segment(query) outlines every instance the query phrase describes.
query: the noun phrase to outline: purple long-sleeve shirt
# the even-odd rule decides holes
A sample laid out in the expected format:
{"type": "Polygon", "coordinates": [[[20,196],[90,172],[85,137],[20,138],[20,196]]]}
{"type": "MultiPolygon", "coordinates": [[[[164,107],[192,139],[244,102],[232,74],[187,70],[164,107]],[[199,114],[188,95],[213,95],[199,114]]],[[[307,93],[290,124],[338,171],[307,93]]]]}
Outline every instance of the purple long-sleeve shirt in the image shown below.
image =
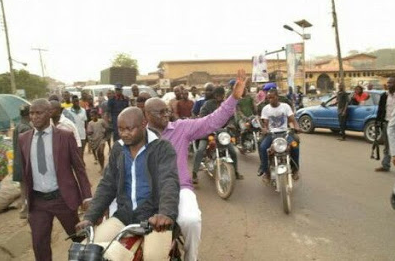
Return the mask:
{"type": "Polygon", "coordinates": [[[219,108],[212,113],[203,118],[193,119],[178,120],[174,122],[169,122],[166,128],[162,133],[162,138],[169,140],[175,149],[177,154],[177,164],[181,188],[188,188],[193,190],[192,180],[188,168],[188,146],[191,141],[202,138],[224,126],[235,111],[236,106],[238,101],[231,95],[227,100],[223,102],[219,108]]]}

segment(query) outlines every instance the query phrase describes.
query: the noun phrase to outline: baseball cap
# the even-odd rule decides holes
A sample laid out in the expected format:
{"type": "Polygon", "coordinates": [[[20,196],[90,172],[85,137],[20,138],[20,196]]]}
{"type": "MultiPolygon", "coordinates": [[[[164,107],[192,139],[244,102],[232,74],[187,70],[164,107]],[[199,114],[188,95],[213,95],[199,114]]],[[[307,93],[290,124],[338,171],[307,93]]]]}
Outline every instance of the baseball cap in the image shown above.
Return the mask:
{"type": "Polygon", "coordinates": [[[267,83],[262,86],[263,90],[265,91],[269,91],[271,89],[277,89],[277,87],[276,83],[272,82],[268,83],[267,83]]]}

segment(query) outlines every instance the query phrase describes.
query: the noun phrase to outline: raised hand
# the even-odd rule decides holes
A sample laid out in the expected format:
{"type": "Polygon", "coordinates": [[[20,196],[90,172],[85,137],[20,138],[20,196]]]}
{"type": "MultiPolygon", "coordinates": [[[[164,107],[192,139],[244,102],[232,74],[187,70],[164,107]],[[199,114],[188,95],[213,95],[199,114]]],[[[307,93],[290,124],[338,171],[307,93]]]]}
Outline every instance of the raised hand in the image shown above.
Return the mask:
{"type": "Polygon", "coordinates": [[[236,82],[233,89],[233,93],[232,94],[235,99],[239,99],[243,96],[244,90],[246,86],[250,79],[248,76],[247,78],[245,72],[243,69],[239,69],[237,73],[237,77],[236,82]]]}

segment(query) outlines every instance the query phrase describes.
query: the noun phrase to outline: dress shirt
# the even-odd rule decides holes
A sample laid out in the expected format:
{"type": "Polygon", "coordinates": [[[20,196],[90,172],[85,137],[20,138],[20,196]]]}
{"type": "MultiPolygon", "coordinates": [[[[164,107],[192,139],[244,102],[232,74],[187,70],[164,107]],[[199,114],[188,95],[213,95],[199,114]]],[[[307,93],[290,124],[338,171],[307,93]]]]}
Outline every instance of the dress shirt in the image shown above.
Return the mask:
{"type": "Polygon", "coordinates": [[[174,122],[169,122],[162,134],[162,138],[170,141],[177,153],[177,164],[179,175],[181,188],[188,188],[193,190],[192,180],[188,168],[188,146],[191,141],[205,137],[209,134],[221,128],[229,119],[234,113],[238,101],[231,95],[227,100],[223,102],[219,108],[212,113],[203,118],[178,120],[174,122]]]}
{"type": "Polygon", "coordinates": [[[394,111],[395,105],[395,93],[393,94],[392,94],[388,92],[387,93],[386,111],[385,119],[386,121],[390,121],[392,112],[394,111]]]}
{"type": "Polygon", "coordinates": [[[39,135],[37,129],[34,130],[33,138],[31,145],[30,158],[32,171],[33,183],[33,190],[38,191],[45,193],[54,191],[58,189],[58,186],[54,162],[53,153],[53,126],[51,125],[42,131],[45,133],[42,136],[44,143],[47,171],[45,174],[41,174],[38,169],[37,156],[37,142],[39,135]]]}
{"type": "Polygon", "coordinates": [[[77,128],[81,140],[85,140],[86,138],[85,122],[87,121],[87,117],[85,109],[81,108],[77,111],[72,107],[68,109],[66,109],[70,111],[75,121],[75,125],[77,128]]]}

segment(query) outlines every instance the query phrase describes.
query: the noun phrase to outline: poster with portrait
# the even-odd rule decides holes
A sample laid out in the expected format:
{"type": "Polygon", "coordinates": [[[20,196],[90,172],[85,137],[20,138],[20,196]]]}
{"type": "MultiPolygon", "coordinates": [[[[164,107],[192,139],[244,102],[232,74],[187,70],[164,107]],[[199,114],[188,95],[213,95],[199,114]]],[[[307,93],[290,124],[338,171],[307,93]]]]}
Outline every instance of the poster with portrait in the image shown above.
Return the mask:
{"type": "Polygon", "coordinates": [[[303,51],[304,47],[303,43],[297,43],[293,44],[288,44],[286,47],[287,70],[287,80],[288,86],[295,87],[295,80],[298,79],[303,79],[303,73],[304,75],[303,68],[304,61],[303,58],[303,51]]]}
{"type": "Polygon", "coordinates": [[[266,59],[264,55],[253,56],[253,61],[252,80],[254,82],[268,82],[269,80],[269,75],[267,69],[267,63],[266,59]]]}
{"type": "Polygon", "coordinates": [[[166,89],[170,88],[170,79],[159,79],[159,84],[160,88],[166,89]]]}

